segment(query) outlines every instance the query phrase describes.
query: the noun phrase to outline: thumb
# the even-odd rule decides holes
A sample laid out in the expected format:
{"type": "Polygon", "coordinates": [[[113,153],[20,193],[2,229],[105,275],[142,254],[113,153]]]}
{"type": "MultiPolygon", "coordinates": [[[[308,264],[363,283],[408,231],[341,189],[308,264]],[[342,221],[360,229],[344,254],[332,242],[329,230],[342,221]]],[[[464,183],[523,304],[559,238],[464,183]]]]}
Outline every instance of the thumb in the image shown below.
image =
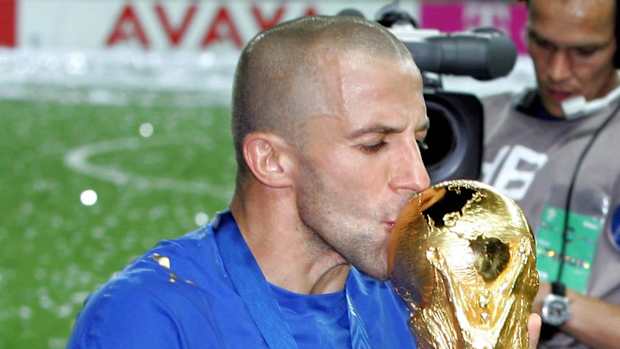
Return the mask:
{"type": "Polygon", "coordinates": [[[532,313],[529,318],[527,328],[528,328],[529,348],[534,349],[537,347],[540,335],[541,328],[542,322],[541,318],[537,313],[532,313]]]}

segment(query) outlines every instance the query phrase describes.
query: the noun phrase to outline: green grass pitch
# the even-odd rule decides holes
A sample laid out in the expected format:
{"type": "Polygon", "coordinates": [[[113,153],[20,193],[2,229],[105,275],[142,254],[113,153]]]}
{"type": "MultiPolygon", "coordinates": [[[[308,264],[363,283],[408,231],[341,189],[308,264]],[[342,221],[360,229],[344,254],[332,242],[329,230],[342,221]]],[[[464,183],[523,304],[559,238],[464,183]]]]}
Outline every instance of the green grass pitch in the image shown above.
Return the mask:
{"type": "Polygon", "coordinates": [[[99,105],[0,100],[0,306],[0,348],[64,348],[75,317],[87,295],[130,261],[161,240],[178,236],[193,229],[227,205],[233,187],[235,166],[229,127],[228,107],[187,107],[156,105],[103,106],[99,105]],[[84,205],[79,197],[86,188],[97,192],[97,202],[91,206],[84,205]]]}

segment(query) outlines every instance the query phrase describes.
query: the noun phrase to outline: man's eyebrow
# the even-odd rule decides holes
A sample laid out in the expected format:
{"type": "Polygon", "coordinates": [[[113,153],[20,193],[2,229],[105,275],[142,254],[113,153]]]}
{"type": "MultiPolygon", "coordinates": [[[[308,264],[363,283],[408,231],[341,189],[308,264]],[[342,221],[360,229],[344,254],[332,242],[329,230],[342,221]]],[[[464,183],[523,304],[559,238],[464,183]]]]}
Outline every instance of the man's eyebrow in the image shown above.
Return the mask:
{"type": "MultiPolygon", "coordinates": [[[[403,131],[403,129],[399,128],[382,125],[369,125],[371,126],[364,127],[354,131],[350,134],[349,134],[347,138],[354,139],[363,135],[368,134],[389,134],[398,133],[403,131]]],[[[415,132],[419,132],[427,130],[430,126],[430,121],[428,117],[425,117],[423,122],[418,126],[416,127],[415,132]]]]}
{"type": "Polygon", "coordinates": [[[614,40],[614,39],[603,42],[595,42],[579,43],[571,45],[565,45],[554,42],[553,40],[546,37],[538,32],[533,28],[528,28],[527,31],[529,38],[539,42],[551,45],[555,47],[573,49],[598,49],[602,48],[606,46],[614,40]]]}
{"type": "Polygon", "coordinates": [[[424,131],[429,129],[430,125],[430,120],[427,115],[424,118],[423,124],[422,122],[417,128],[416,126],[415,132],[419,132],[424,131]]]}
{"type": "Polygon", "coordinates": [[[371,134],[375,133],[382,134],[388,134],[397,133],[402,131],[402,129],[387,126],[383,125],[369,125],[371,126],[364,127],[354,131],[350,134],[349,134],[347,138],[352,139],[359,137],[366,134],[371,134]]]}
{"type": "Polygon", "coordinates": [[[528,37],[538,41],[544,41],[548,42],[549,40],[546,38],[542,36],[532,28],[530,27],[527,28],[527,33],[528,37]]]}
{"type": "Polygon", "coordinates": [[[557,47],[558,45],[553,41],[537,32],[535,29],[528,27],[527,32],[528,38],[529,40],[533,40],[540,44],[549,45],[553,47],[557,47]]]}

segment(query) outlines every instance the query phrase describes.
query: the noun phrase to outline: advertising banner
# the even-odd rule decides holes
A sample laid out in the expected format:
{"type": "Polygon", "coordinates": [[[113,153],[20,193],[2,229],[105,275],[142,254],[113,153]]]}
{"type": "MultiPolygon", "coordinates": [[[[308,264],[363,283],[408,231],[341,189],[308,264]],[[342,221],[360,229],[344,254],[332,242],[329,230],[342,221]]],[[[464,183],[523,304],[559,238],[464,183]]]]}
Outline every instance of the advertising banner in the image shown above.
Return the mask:
{"type": "Polygon", "coordinates": [[[17,19],[17,13],[16,0],[0,0],[0,47],[13,47],[16,45],[17,19]]]}
{"type": "MultiPolygon", "coordinates": [[[[305,15],[326,14],[333,15],[345,9],[356,9],[370,19],[375,19],[378,10],[391,2],[378,0],[338,1],[304,0],[288,1],[269,0],[265,1],[238,0],[234,1],[211,1],[181,0],[173,1],[151,0],[0,0],[0,46],[11,47],[42,48],[92,49],[135,48],[143,50],[208,50],[218,46],[239,49],[255,34],[285,20],[305,15]]],[[[521,53],[525,51],[524,36],[526,13],[524,4],[492,1],[459,1],[435,2],[401,1],[400,6],[417,20],[422,27],[451,32],[484,26],[493,26],[502,30],[512,37],[521,53]]]]}

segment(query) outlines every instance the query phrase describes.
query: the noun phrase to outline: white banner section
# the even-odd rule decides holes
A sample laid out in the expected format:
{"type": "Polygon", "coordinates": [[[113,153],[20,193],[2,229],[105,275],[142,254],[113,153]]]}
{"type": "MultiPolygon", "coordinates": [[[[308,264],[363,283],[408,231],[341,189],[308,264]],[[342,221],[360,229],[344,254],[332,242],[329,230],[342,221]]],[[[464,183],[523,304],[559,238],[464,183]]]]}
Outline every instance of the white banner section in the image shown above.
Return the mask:
{"type": "MultiPolygon", "coordinates": [[[[306,15],[324,14],[333,15],[344,9],[356,9],[372,20],[380,8],[391,1],[366,0],[350,1],[242,1],[148,0],[89,0],[85,1],[71,0],[19,0],[18,42],[20,47],[37,48],[73,48],[88,49],[129,47],[133,48],[159,50],[207,50],[227,46],[239,49],[255,34],[280,22],[306,15]]],[[[416,17],[418,10],[416,1],[402,1],[401,7],[416,17]]]]}
{"type": "MultiPolygon", "coordinates": [[[[14,28],[7,32],[17,37],[5,41],[15,43],[12,48],[0,48],[0,98],[52,99],[70,102],[83,102],[124,104],[136,101],[150,103],[228,104],[234,69],[241,48],[257,33],[283,21],[306,15],[324,14],[333,15],[345,9],[356,9],[370,19],[376,19],[377,12],[392,1],[372,0],[342,1],[299,0],[289,1],[264,0],[260,1],[160,0],[0,0],[15,9],[14,28]]],[[[483,94],[510,89],[518,89],[533,83],[529,59],[521,57],[514,72],[508,77],[492,82],[480,83],[472,79],[447,77],[444,81],[446,88],[483,94]]],[[[418,1],[400,1],[400,7],[418,20],[423,14],[418,1]]],[[[459,8],[461,2],[454,2],[451,8],[459,8]]],[[[467,11],[461,10],[464,17],[467,11]]]]}

